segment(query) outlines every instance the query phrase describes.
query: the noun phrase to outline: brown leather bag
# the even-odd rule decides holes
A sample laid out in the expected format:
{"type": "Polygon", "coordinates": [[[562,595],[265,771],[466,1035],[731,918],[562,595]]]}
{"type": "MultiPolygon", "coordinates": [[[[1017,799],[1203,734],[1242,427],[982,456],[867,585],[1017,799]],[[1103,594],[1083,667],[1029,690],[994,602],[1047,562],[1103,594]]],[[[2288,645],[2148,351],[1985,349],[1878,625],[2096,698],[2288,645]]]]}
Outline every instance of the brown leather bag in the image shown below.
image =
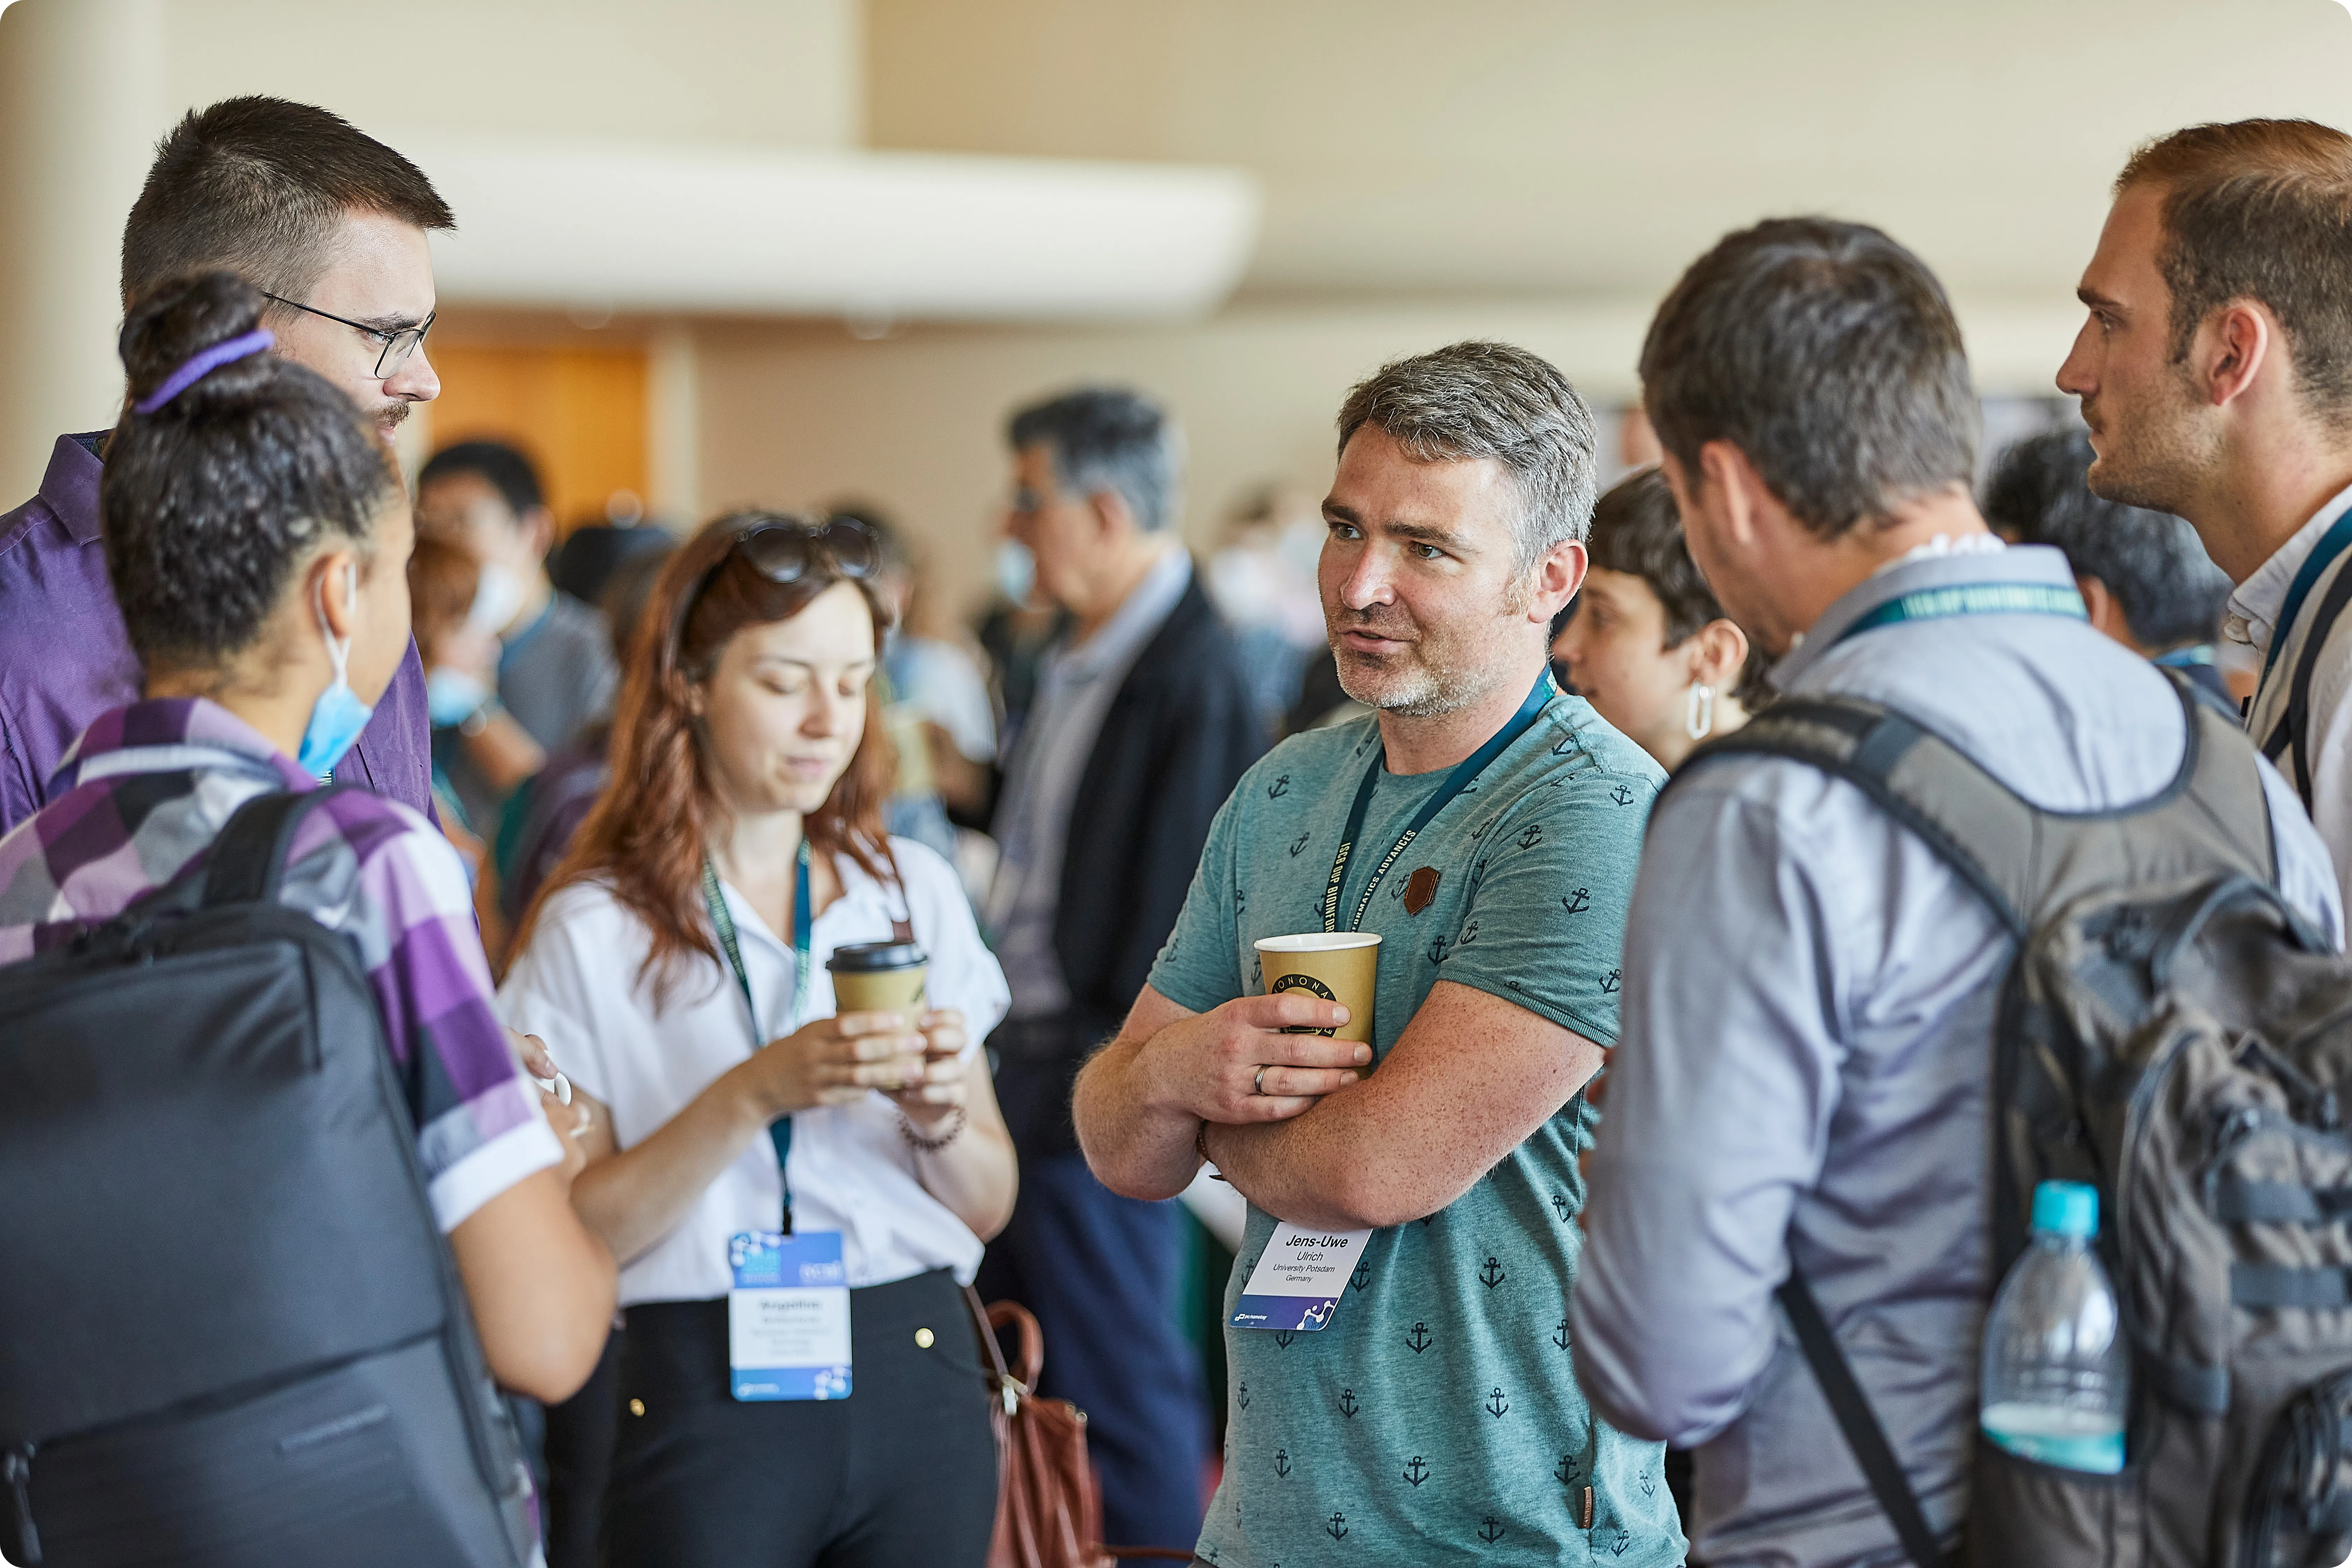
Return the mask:
{"type": "Polygon", "coordinates": [[[964,1291],[988,1364],[992,1422],[1000,1458],[1000,1501],[987,1568],[1113,1568],[1118,1559],[1147,1558],[1190,1563],[1190,1549],[1106,1547],[1100,1542],[1099,1496],[1086,1448],[1086,1414],[1066,1401],[1044,1398],[1031,1393],[1043,1368],[1045,1340],[1034,1317],[1017,1303],[1006,1301],[985,1307],[969,1286],[964,1291]],[[1017,1330],[1017,1367],[1009,1371],[996,1331],[1008,1324],[1017,1330]]]}

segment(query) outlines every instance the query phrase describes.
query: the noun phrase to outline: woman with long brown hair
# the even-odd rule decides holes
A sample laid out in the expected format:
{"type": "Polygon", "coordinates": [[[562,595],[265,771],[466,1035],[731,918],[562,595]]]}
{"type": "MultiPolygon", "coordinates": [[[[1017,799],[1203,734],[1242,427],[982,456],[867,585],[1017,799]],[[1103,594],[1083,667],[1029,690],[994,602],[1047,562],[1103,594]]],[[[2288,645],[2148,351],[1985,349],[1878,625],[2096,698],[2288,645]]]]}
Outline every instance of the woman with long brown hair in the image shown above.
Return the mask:
{"type": "Polygon", "coordinates": [[[608,1564],[976,1565],[984,1561],[995,1509],[995,1464],[974,1335],[959,1293],[1013,1204],[1014,1159],[978,1044],[1004,1011],[1007,991],[948,863],[879,825],[894,771],[871,683],[887,611],[871,585],[875,543],[859,526],[743,513],[718,521],[673,556],[648,605],[614,723],[612,784],[520,931],[501,1004],[509,1021],[561,1033],[569,1076],[611,1110],[574,1189],[575,1208],[622,1261],[621,1426],[604,1514],[601,1559],[608,1564]],[[834,975],[906,982],[898,1010],[835,1012],[834,975]],[[928,999],[911,989],[915,963],[926,965],[928,999]]]}

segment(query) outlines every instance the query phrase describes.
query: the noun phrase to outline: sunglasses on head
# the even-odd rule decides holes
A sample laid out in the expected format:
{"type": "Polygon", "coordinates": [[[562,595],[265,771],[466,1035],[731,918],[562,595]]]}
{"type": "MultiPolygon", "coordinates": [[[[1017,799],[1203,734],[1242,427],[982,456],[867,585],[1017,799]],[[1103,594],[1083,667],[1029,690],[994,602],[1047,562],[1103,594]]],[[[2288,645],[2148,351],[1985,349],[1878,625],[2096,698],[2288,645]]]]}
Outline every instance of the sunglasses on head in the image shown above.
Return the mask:
{"type": "Polygon", "coordinates": [[[800,581],[814,570],[827,568],[839,578],[856,581],[869,580],[880,569],[880,543],[866,525],[849,518],[833,518],[817,524],[773,513],[751,519],[736,530],[729,550],[702,573],[691,591],[681,600],[672,633],[672,647],[677,648],[692,609],[727,563],[739,555],[766,580],[782,586],[800,581]]]}

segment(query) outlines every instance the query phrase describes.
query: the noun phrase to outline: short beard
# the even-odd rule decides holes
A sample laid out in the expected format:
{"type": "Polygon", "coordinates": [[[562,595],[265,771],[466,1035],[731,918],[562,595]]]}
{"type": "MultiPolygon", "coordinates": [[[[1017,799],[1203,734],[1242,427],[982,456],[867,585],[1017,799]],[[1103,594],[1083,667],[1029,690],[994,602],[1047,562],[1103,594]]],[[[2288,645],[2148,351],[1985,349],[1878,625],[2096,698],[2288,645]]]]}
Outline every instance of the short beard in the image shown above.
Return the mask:
{"type": "Polygon", "coordinates": [[[2190,421],[2195,406],[2184,365],[2177,365],[2178,375],[2167,379],[2179,395],[2154,409],[2127,434],[2114,420],[2106,423],[2102,436],[2106,447],[2094,466],[2089,483],[2094,493],[2109,501],[2158,512],[2177,512],[2190,500],[2194,474],[2210,469],[2212,460],[2211,441],[2201,439],[2190,421]]]}
{"type": "MultiPolygon", "coordinates": [[[[1450,642],[1429,638],[1425,634],[1411,645],[1414,663],[1396,672],[1402,685],[1381,691],[1367,678],[1376,667],[1368,660],[1354,672],[1358,679],[1351,681],[1351,659],[1358,658],[1334,647],[1335,663],[1342,690],[1351,699],[1384,712],[1412,719],[1433,718],[1461,710],[1486,697],[1501,678],[1481,665],[1458,663],[1447,656],[1456,650],[1450,642]]],[[[1532,574],[1516,579],[1506,594],[1502,619],[1507,623],[1524,615],[1534,595],[1532,574]]],[[[1349,626],[1333,624],[1327,613],[1327,627],[1334,637],[1349,626]]],[[[1465,645],[1472,652],[1484,646],[1484,639],[1473,637],[1465,645]]],[[[1349,625],[1370,625],[1371,616],[1355,616],[1349,625]]]]}

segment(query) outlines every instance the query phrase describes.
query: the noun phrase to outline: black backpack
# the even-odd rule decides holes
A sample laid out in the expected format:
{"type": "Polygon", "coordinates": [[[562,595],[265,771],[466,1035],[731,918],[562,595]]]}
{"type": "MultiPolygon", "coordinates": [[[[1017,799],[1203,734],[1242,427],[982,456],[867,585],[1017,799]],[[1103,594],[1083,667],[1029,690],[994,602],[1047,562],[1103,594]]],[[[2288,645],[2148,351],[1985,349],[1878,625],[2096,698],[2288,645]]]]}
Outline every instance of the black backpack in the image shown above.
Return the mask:
{"type": "MultiPolygon", "coordinates": [[[[1936,850],[1991,907],[2019,942],[1997,1016],[1992,1069],[1992,1289],[2026,1247],[2032,1192],[2045,1178],[2090,1183],[2101,1192],[2099,1252],[2116,1289],[2132,1354],[2132,1405],[2122,1474],[2097,1476],[2034,1463],[1976,1436],[1962,1561],[1990,1568],[2252,1568],[2340,1563],[2352,1547],[2352,970],[2277,894],[2268,810],[2252,749],[2235,721],[2175,676],[2187,720],[2187,752],[2172,784],[2147,802],[2112,811],[2070,815],[2036,809],[1927,728],[1886,707],[1847,698],[1784,700],[1697,756],[1762,753],[1802,761],[1850,782],[1936,850]]],[[[1945,1555],[1803,1279],[1793,1272],[1780,1294],[1790,1325],[1867,1479],[1913,1563],[1929,1568],[1945,1555]]]]}
{"type": "Polygon", "coordinates": [[[412,1122],[353,943],[278,899],[297,824],[335,789],[248,801],[180,878],[61,949],[0,970],[0,1546],[20,1566],[332,1564],[338,1568],[514,1567],[538,1556],[528,1479],[509,1420],[492,1385],[453,1258],[430,1211],[412,1122]]]}

